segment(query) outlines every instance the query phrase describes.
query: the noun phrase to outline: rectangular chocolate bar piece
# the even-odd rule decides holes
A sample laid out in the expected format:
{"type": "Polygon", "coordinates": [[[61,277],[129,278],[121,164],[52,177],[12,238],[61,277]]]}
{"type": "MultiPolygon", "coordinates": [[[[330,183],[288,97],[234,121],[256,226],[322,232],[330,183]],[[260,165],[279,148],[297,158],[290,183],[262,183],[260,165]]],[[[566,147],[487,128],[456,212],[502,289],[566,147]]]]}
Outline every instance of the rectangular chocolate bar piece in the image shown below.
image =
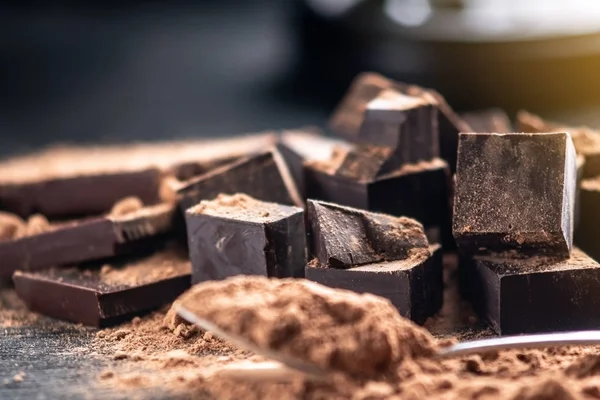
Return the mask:
{"type": "Polygon", "coordinates": [[[528,134],[461,133],[454,200],[453,231],[459,249],[465,254],[513,251],[535,255],[544,253],[568,257],[572,246],[576,177],[576,156],[570,136],[566,133],[528,134]]]}
{"type": "Polygon", "coordinates": [[[270,277],[302,277],[306,260],[306,238],[304,224],[304,211],[300,208],[259,201],[243,194],[230,195],[220,195],[214,200],[204,201],[186,211],[186,219],[189,252],[192,265],[192,282],[196,283],[211,280],[221,280],[234,275],[262,275],[270,277]]]}
{"type": "Polygon", "coordinates": [[[215,199],[220,193],[229,194],[244,193],[259,200],[267,201],[290,205],[302,206],[303,202],[294,182],[289,169],[279,151],[274,149],[252,156],[243,158],[233,163],[214,169],[208,173],[183,183],[177,192],[180,210],[183,212],[203,200],[215,199]]]}
{"type": "Polygon", "coordinates": [[[52,219],[68,218],[100,214],[108,211],[116,201],[129,196],[136,196],[146,204],[154,204],[160,201],[161,175],[171,173],[186,177],[195,170],[204,170],[210,165],[221,160],[254,153],[275,142],[276,136],[271,133],[251,136],[217,141],[183,141],[112,146],[85,147],[73,146],[54,147],[39,152],[13,158],[0,163],[0,209],[15,213],[23,217],[36,213],[40,213],[52,219]]]}
{"type": "Polygon", "coordinates": [[[322,267],[316,259],[307,266],[305,272],[307,279],[335,288],[347,289],[360,293],[371,293],[389,299],[402,315],[420,324],[439,310],[442,304],[443,285],[442,264],[442,253],[440,245],[433,245],[428,249],[407,259],[370,264],[344,269],[322,267]]]}
{"type": "Polygon", "coordinates": [[[469,125],[473,132],[484,133],[507,133],[514,132],[510,119],[504,110],[497,108],[483,110],[470,112],[461,114],[461,118],[469,125]]]}
{"type": "Polygon", "coordinates": [[[172,301],[190,286],[191,266],[184,251],[173,249],[166,249],[149,256],[126,261],[122,260],[110,265],[73,267],[65,269],[52,269],[34,272],[16,271],[13,278],[17,294],[25,303],[30,310],[55,318],[97,327],[103,327],[124,321],[136,315],[172,301]]]}
{"type": "Polygon", "coordinates": [[[65,265],[100,259],[133,252],[141,248],[145,248],[157,240],[161,241],[172,230],[175,211],[175,207],[170,204],[159,204],[121,215],[108,215],[51,225],[47,231],[15,239],[0,241],[0,276],[10,276],[16,270],[33,271],[55,266],[65,265]]]}
{"type": "Polygon", "coordinates": [[[503,335],[591,329],[597,329],[600,323],[600,298],[598,294],[600,287],[600,265],[576,247],[568,259],[560,259],[540,256],[520,259],[495,256],[477,256],[467,261],[463,260],[460,265],[463,284],[468,285],[467,292],[475,310],[498,333],[503,335]]]}

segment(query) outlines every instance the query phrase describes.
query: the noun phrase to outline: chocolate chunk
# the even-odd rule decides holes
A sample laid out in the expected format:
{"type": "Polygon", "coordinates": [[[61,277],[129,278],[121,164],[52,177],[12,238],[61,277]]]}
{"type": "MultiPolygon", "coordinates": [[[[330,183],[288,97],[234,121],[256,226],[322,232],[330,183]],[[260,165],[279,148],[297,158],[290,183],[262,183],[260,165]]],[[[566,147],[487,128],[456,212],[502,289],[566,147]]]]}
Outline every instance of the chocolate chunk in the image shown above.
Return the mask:
{"type": "Polygon", "coordinates": [[[306,241],[304,223],[304,213],[302,209],[273,203],[262,202],[243,194],[219,195],[215,200],[202,202],[198,205],[187,210],[186,217],[189,250],[193,268],[192,281],[196,283],[208,280],[219,280],[236,275],[263,275],[271,277],[302,277],[306,259],[306,241]]]}
{"type": "Polygon", "coordinates": [[[305,268],[306,279],[308,279],[331,287],[352,290],[359,293],[371,293],[389,299],[403,316],[421,324],[429,317],[436,313],[442,305],[443,282],[442,271],[442,252],[438,244],[414,253],[411,257],[401,260],[370,264],[344,269],[322,267],[316,259],[305,268]]]}
{"type": "Polygon", "coordinates": [[[476,311],[499,334],[513,334],[592,329],[596,329],[600,321],[598,311],[600,304],[598,293],[600,289],[600,265],[594,261],[579,249],[574,248],[570,258],[564,259],[538,256],[525,259],[487,256],[477,256],[467,262],[461,262],[462,283],[469,285],[467,290],[476,311]]]}
{"type": "Polygon", "coordinates": [[[449,180],[447,163],[440,159],[435,159],[428,162],[421,162],[417,164],[408,164],[392,173],[372,179],[360,179],[362,173],[370,167],[366,166],[361,170],[360,164],[356,165],[358,177],[352,177],[353,168],[348,168],[339,173],[340,160],[335,158],[327,162],[306,162],[305,167],[305,173],[307,196],[311,198],[372,211],[380,212],[397,216],[406,216],[417,220],[427,227],[449,225],[449,211],[448,190],[449,180]]]}
{"type": "Polygon", "coordinates": [[[572,246],[574,207],[576,180],[576,156],[570,137],[567,133],[525,134],[461,133],[454,202],[453,233],[459,248],[463,253],[468,254],[517,250],[524,253],[568,256],[572,246]]]}
{"type": "Polygon", "coordinates": [[[514,132],[510,119],[504,110],[497,108],[490,109],[465,113],[461,115],[462,120],[466,122],[469,125],[473,132],[484,133],[509,133],[514,132]]]}
{"type": "Polygon", "coordinates": [[[416,249],[427,249],[429,245],[422,225],[416,221],[405,217],[395,217],[383,214],[375,213],[330,203],[312,200],[307,200],[308,216],[312,233],[313,251],[322,267],[345,268],[378,262],[405,259],[416,249]]]}
{"type": "Polygon", "coordinates": [[[287,166],[279,151],[274,149],[252,156],[243,158],[235,162],[215,169],[206,174],[185,182],[178,190],[179,206],[182,212],[195,205],[202,200],[212,199],[221,193],[227,194],[244,193],[259,200],[291,205],[304,205],[287,166]]]}
{"type": "Polygon", "coordinates": [[[110,266],[105,266],[100,270],[99,265],[75,267],[32,272],[16,271],[13,276],[16,291],[18,295],[26,304],[30,310],[52,317],[98,327],[108,326],[129,319],[136,314],[147,311],[172,301],[190,286],[191,267],[185,252],[167,248],[149,256],[137,259],[121,260],[110,266]]]}
{"type": "Polygon", "coordinates": [[[456,154],[458,143],[458,133],[472,131],[468,124],[459,117],[446,102],[442,95],[434,90],[390,80],[376,73],[364,73],[357,76],[351,85],[346,95],[334,112],[329,123],[332,130],[350,141],[357,137],[363,124],[368,103],[375,99],[383,90],[393,90],[406,95],[423,98],[427,102],[434,105],[438,109],[439,150],[441,156],[448,164],[454,174],[456,162],[456,154]]]}
{"type": "Polygon", "coordinates": [[[323,136],[316,128],[307,128],[300,130],[285,131],[281,134],[277,147],[287,165],[298,190],[303,199],[306,198],[303,163],[306,161],[325,161],[331,158],[336,148],[345,149],[351,148],[350,145],[341,140],[323,136]]]}
{"type": "Polygon", "coordinates": [[[389,171],[408,163],[414,163],[425,160],[430,160],[439,156],[438,127],[437,108],[423,97],[406,96],[393,90],[384,90],[374,99],[368,103],[363,123],[355,140],[359,143],[390,148],[392,152],[387,161],[389,171]]]}
{"type": "Polygon", "coordinates": [[[120,216],[103,216],[50,225],[49,230],[22,237],[0,242],[0,276],[9,276],[17,269],[28,271],[38,270],[50,267],[77,263],[130,253],[146,246],[172,230],[174,207],[167,204],[161,204],[144,208],[132,213],[120,216]]]}
{"type": "Polygon", "coordinates": [[[580,187],[580,212],[582,216],[575,232],[575,244],[596,260],[600,260],[600,208],[598,207],[600,203],[600,177],[592,179],[587,179],[582,181],[580,187]]]}
{"type": "Polygon", "coordinates": [[[592,178],[600,175],[600,132],[595,131],[587,127],[572,127],[557,123],[546,121],[538,116],[529,113],[525,111],[520,111],[517,115],[517,131],[533,133],[554,132],[568,132],[571,136],[577,153],[584,156],[585,160],[585,164],[583,174],[583,178],[592,178]]]}
{"type": "Polygon", "coordinates": [[[53,219],[96,215],[108,212],[115,202],[125,197],[136,196],[146,204],[155,204],[160,201],[159,192],[162,173],[182,173],[181,169],[191,165],[206,167],[220,160],[253,153],[275,142],[276,135],[262,134],[252,136],[216,141],[182,141],[121,146],[86,147],[68,146],[50,148],[40,152],[14,158],[0,163],[0,208],[25,217],[37,212],[53,219]]]}
{"type": "Polygon", "coordinates": [[[159,200],[160,170],[152,168],[133,172],[100,173],[96,175],[68,177],[57,179],[49,179],[37,182],[19,183],[0,183],[0,208],[11,211],[21,216],[27,216],[33,213],[40,213],[49,217],[58,218],[98,214],[108,211],[114,203],[124,197],[135,196],[143,200],[147,204],[156,204],[159,200]]]}
{"type": "Polygon", "coordinates": [[[363,124],[367,104],[378,96],[384,89],[394,89],[394,82],[376,73],[367,72],[360,74],[354,79],[345,95],[333,113],[329,122],[329,125],[332,131],[348,140],[352,140],[357,137],[363,124]]]}

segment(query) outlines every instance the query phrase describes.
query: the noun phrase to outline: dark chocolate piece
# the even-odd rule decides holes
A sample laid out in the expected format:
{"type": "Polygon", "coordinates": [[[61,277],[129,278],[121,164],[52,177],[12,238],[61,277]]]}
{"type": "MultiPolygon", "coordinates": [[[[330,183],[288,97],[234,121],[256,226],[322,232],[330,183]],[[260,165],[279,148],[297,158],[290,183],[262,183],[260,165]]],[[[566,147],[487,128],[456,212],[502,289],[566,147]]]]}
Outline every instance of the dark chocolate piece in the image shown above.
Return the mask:
{"type": "Polygon", "coordinates": [[[172,229],[175,207],[167,203],[144,208],[135,212],[121,216],[104,216],[79,220],[52,226],[51,230],[34,235],[6,241],[0,241],[0,276],[9,276],[16,270],[33,271],[55,266],[71,264],[110,257],[130,253],[140,248],[146,247],[155,240],[159,240],[172,229]]]}
{"type": "Polygon", "coordinates": [[[570,136],[566,133],[524,134],[461,133],[454,202],[453,231],[459,249],[466,254],[497,252],[516,250],[523,253],[568,256],[572,246],[574,209],[576,182],[576,156],[570,136]]]}
{"type": "Polygon", "coordinates": [[[462,120],[466,122],[469,125],[473,132],[484,133],[507,133],[514,132],[510,119],[504,110],[497,108],[490,109],[465,113],[461,115],[462,120]]]}
{"type": "Polygon", "coordinates": [[[405,217],[395,217],[383,214],[375,213],[330,203],[312,200],[308,200],[307,206],[308,216],[312,233],[313,251],[322,267],[347,268],[384,261],[398,260],[407,258],[414,249],[427,249],[429,245],[422,225],[416,221],[405,217]]]}
{"type": "Polygon", "coordinates": [[[97,327],[107,326],[130,319],[134,315],[147,311],[172,301],[190,286],[191,268],[184,251],[164,250],[153,255],[135,260],[119,261],[118,265],[105,266],[100,269],[99,265],[64,269],[52,269],[34,272],[16,271],[13,276],[16,292],[30,310],[52,317],[97,327]]]}
{"type": "Polygon", "coordinates": [[[66,146],[51,148],[40,152],[13,158],[0,163],[0,208],[26,217],[34,213],[40,213],[52,219],[60,219],[102,214],[108,211],[116,201],[129,196],[139,197],[147,206],[160,202],[160,186],[162,174],[175,174],[183,177],[199,170],[210,168],[223,160],[254,153],[275,142],[276,136],[272,134],[260,134],[223,140],[181,141],[158,143],[146,143],[129,145],[88,147],[66,146]]]}
{"type": "Polygon", "coordinates": [[[366,145],[358,145],[353,148],[344,152],[340,150],[334,154],[334,157],[340,157],[340,163],[335,172],[336,175],[343,176],[360,181],[371,180],[393,171],[392,167],[394,162],[392,149],[388,148],[366,145]]]}
{"type": "Polygon", "coordinates": [[[192,278],[193,283],[211,280],[219,280],[236,275],[262,275],[272,277],[302,277],[306,260],[306,238],[304,224],[304,213],[302,209],[273,203],[262,202],[240,193],[232,196],[222,195],[211,201],[204,201],[186,211],[186,221],[188,237],[188,246],[193,269],[192,278]]]}
{"type": "Polygon", "coordinates": [[[367,104],[378,96],[383,90],[394,90],[406,95],[423,98],[428,102],[435,105],[438,111],[439,149],[440,155],[449,165],[453,174],[455,170],[457,145],[459,132],[468,132],[473,130],[459,117],[446,102],[442,95],[434,90],[390,80],[378,74],[369,72],[358,75],[352,83],[346,95],[334,112],[329,123],[332,130],[339,135],[349,140],[357,137],[364,121],[367,104]]]}
{"type": "Polygon", "coordinates": [[[359,293],[371,293],[389,299],[402,315],[420,324],[439,310],[442,304],[443,285],[442,266],[442,251],[440,245],[433,245],[426,251],[417,253],[408,259],[371,264],[344,269],[322,267],[318,262],[312,262],[306,267],[305,278],[331,287],[352,290],[359,293]]]}
{"type": "Polygon", "coordinates": [[[600,298],[598,294],[600,287],[600,265],[575,247],[569,259],[559,259],[539,256],[525,259],[484,256],[477,256],[467,262],[463,260],[460,265],[463,285],[469,286],[462,291],[468,293],[475,310],[496,332],[502,335],[590,329],[596,329],[600,323],[600,298]]]}
{"type": "Polygon", "coordinates": [[[351,177],[349,173],[344,176],[339,176],[337,164],[340,162],[333,160],[327,163],[305,163],[305,173],[307,196],[311,198],[367,210],[379,212],[397,216],[406,216],[415,219],[427,227],[449,225],[449,208],[448,191],[449,179],[447,163],[440,159],[435,159],[429,162],[407,165],[389,174],[370,180],[360,180],[351,177]]]}
{"type": "Polygon", "coordinates": [[[581,182],[580,187],[580,212],[582,217],[576,230],[574,238],[576,245],[596,260],[600,260],[600,177],[593,179],[586,179],[581,182]]]}
{"type": "Polygon", "coordinates": [[[359,143],[391,148],[393,150],[388,161],[390,171],[408,163],[415,163],[422,161],[430,160],[439,156],[438,123],[437,110],[432,103],[423,97],[414,97],[405,95],[393,90],[384,90],[374,99],[367,104],[364,121],[355,140],[359,143]]]}
{"type": "Polygon", "coordinates": [[[113,173],[43,180],[38,182],[22,183],[0,183],[0,208],[13,212],[23,217],[36,213],[56,218],[99,214],[108,211],[115,202],[125,197],[134,196],[139,198],[146,204],[156,204],[159,200],[160,170],[152,168],[133,172],[113,173]]]}
{"type": "Polygon", "coordinates": [[[568,132],[571,136],[577,153],[583,155],[585,159],[585,164],[583,174],[583,179],[592,178],[600,175],[600,132],[595,131],[587,127],[572,127],[557,123],[546,121],[537,116],[521,110],[517,115],[517,130],[521,132],[535,133],[552,132],[568,132]]]}
{"type": "Polygon", "coordinates": [[[182,212],[195,205],[202,200],[213,199],[221,193],[227,194],[244,193],[259,200],[268,201],[284,204],[302,206],[303,202],[294,183],[293,179],[285,162],[279,151],[275,149],[252,156],[243,158],[233,163],[214,169],[208,173],[184,183],[177,192],[180,208],[182,212]]]}
{"type": "Polygon", "coordinates": [[[317,130],[313,128],[307,128],[302,130],[284,131],[280,136],[280,140],[276,146],[288,166],[290,172],[298,190],[304,200],[306,196],[303,165],[305,161],[325,161],[331,158],[336,148],[343,149],[348,149],[352,147],[343,141],[324,136],[317,130]]]}

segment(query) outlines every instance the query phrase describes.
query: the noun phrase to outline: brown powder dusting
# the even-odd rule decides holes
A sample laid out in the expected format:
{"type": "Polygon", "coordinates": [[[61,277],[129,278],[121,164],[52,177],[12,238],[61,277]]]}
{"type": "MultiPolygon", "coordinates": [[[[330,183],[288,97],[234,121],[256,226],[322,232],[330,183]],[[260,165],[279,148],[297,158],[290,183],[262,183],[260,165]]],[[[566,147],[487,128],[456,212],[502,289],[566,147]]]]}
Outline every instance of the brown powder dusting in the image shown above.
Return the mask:
{"type": "MultiPolygon", "coordinates": [[[[334,371],[323,381],[298,378],[288,383],[265,381],[249,382],[219,375],[218,371],[239,361],[260,362],[262,358],[237,349],[182,320],[166,307],[156,312],[115,327],[101,330],[94,337],[90,350],[112,363],[99,373],[97,384],[119,389],[136,397],[139,389],[158,388],[187,398],[212,399],[370,399],[466,399],[470,400],[505,399],[600,399],[600,374],[598,370],[600,346],[559,347],[541,350],[517,350],[494,352],[455,359],[441,360],[417,354],[394,362],[377,374],[369,376],[342,370],[334,371]]],[[[273,321],[263,315],[281,315],[283,323],[268,325],[274,329],[257,329],[258,334],[281,343],[277,335],[269,337],[270,332],[284,332],[287,326],[295,326],[285,309],[293,310],[300,315],[301,328],[296,340],[310,338],[304,334],[320,324],[302,318],[315,315],[311,308],[328,312],[324,321],[341,318],[338,341],[322,340],[332,337],[333,326],[325,328],[318,338],[305,345],[315,348],[308,352],[309,356],[327,351],[349,356],[354,350],[357,357],[348,361],[360,367],[365,350],[348,347],[350,332],[343,322],[362,312],[374,315],[360,318],[357,325],[361,330],[368,326],[364,321],[376,322],[383,306],[362,300],[359,304],[337,295],[332,298],[317,291],[310,302],[285,286],[259,286],[248,290],[244,302],[250,303],[249,308],[257,307],[266,322],[273,321]],[[290,302],[268,300],[283,297],[285,292],[291,292],[287,297],[299,299],[290,302]]],[[[493,335],[489,329],[485,329],[457,294],[456,257],[445,257],[445,299],[443,311],[426,322],[427,329],[447,343],[457,340],[465,340],[493,335]]],[[[10,288],[0,289],[0,327],[33,325],[38,317],[28,312],[10,288]]],[[[390,327],[378,325],[369,333],[370,337],[378,332],[388,333],[390,327]]],[[[221,296],[215,296],[225,309],[233,301],[221,296]]],[[[246,311],[247,321],[252,322],[253,311],[246,311]]],[[[363,341],[353,345],[370,347],[371,343],[363,341]]],[[[419,328],[412,327],[421,332],[429,343],[432,339],[419,328]]],[[[373,361],[368,361],[366,367],[373,368],[373,361]]],[[[239,308],[228,313],[235,315],[239,308]]]]}
{"type": "Polygon", "coordinates": [[[142,200],[137,197],[131,196],[132,197],[127,197],[120,200],[115,203],[110,211],[110,215],[115,216],[120,216],[128,214],[139,210],[144,207],[142,200]]]}
{"type": "Polygon", "coordinates": [[[0,328],[12,328],[33,325],[38,321],[40,317],[39,315],[28,311],[25,304],[18,297],[13,288],[3,287],[0,284],[0,328]]]}
{"type": "Polygon", "coordinates": [[[293,357],[311,362],[325,370],[337,370],[359,376],[373,376],[386,371],[394,364],[408,357],[430,356],[435,350],[435,340],[424,330],[399,316],[396,309],[387,300],[371,295],[331,289],[312,282],[291,279],[275,280],[259,277],[235,277],[219,282],[208,282],[197,285],[178,299],[176,303],[201,317],[211,321],[227,332],[241,336],[260,347],[276,350],[293,357]]]}
{"type": "Polygon", "coordinates": [[[273,220],[287,216],[294,208],[274,203],[261,201],[255,199],[245,194],[236,194],[230,195],[224,194],[220,194],[213,200],[203,200],[196,206],[191,208],[188,212],[215,216],[236,219],[246,219],[255,220],[263,222],[273,220]]]}
{"type": "Polygon", "coordinates": [[[551,378],[542,380],[531,386],[522,387],[512,399],[515,400],[573,400],[577,398],[568,386],[556,379],[551,378]]]}
{"type": "Polygon", "coordinates": [[[134,262],[128,263],[122,267],[113,267],[107,264],[100,269],[100,278],[102,282],[109,284],[116,285],[137,286],[191,273],[191,265],[187,257],[178,249],[169,249],[162,252],[158,252],[151,256],[134,262]]]}
{"type": "Polygon", "coordinates": [[[13,381],[16,382],[22,382],[24,379],[26,375],[25,372],[21,371],[20,372],[15,375],[14,374],[13,381]]]}
{"type": "Polygon", "coordinates": [[[593,376],[600,375],[600,355],[595,354],[591,354],[577,360],[566,368],[565,373],[566,375],[580,379],[593,376]]]}
{"type": "Polygon", "coordinates": [[[559,132],[567,132],[571,135],[576,152],[585,156],[600,153],[600,136],[598,132],[584,126],[574,127],[558,123],[547,121],[536,115],[521,110],[517,115],[517,130],[525,132],[536,133],[559,132]]]}
{"type": "Polygon", "coordinates": [[[18,232],[26,231],[26,223],[18,215],[6,212],[0,212],[0,241],[10,240],[18,236],[18,232]]]}
{"type": "Polygon", "coordinates": [[[34,214],[28,218],[25,236],[31,236],[43,233],[51,230],[52,228],[49,221],[44,215],[38,214],[34,214]]]}
{"type": "Polygon", "coordinates": [[[152,168],[158,168],[162,170],[170,170],[177,166],[188,162],[195,163],[208,163],[260,151],[276,142],[277,138],[273,133],[264,133],[223,139],[185,140],[164,142],[124,144],[101,146],[80,146],[58,145],[33,153],[11,158],[0,163],[0,184],[21,184],[46,180],[82,176],[98,175],[146,170],[152,168]]]}

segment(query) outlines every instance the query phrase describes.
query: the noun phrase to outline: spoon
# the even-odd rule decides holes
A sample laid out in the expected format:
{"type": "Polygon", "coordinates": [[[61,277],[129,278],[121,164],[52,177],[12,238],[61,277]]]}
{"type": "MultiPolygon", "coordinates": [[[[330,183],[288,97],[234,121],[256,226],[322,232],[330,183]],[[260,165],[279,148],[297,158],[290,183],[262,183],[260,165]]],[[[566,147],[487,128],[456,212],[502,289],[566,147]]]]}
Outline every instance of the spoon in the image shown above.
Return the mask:
{"type": "MultiPolygon", "coordinates": [[[[542,348],[571,345],[600,345],[600,330],[595,331],[583,331],[499,337],[463,342],[446,347],[439,351],[435,358],[442,359],[507,349],[542,348]]],[[[309,377],[317,379],[324,379],[325,371],[313,364],[296,358],[285,355],[273,350],[259,347],[240,336],[226,332],[211,322],[198,316],[180,305],[175,305],[176,312],[183,318],[205,330],[210,331],[217,336],[232,343],[237,346],[278,362],[263,365],[256,369],[255,375],[250,368],[243,369],[244,377],[258,378],[271,376],[276,379],[287,379],[292,371],[302,372],[309,377]]],[[[232,376],[235,371],[231,370],[232,376]]]]}

